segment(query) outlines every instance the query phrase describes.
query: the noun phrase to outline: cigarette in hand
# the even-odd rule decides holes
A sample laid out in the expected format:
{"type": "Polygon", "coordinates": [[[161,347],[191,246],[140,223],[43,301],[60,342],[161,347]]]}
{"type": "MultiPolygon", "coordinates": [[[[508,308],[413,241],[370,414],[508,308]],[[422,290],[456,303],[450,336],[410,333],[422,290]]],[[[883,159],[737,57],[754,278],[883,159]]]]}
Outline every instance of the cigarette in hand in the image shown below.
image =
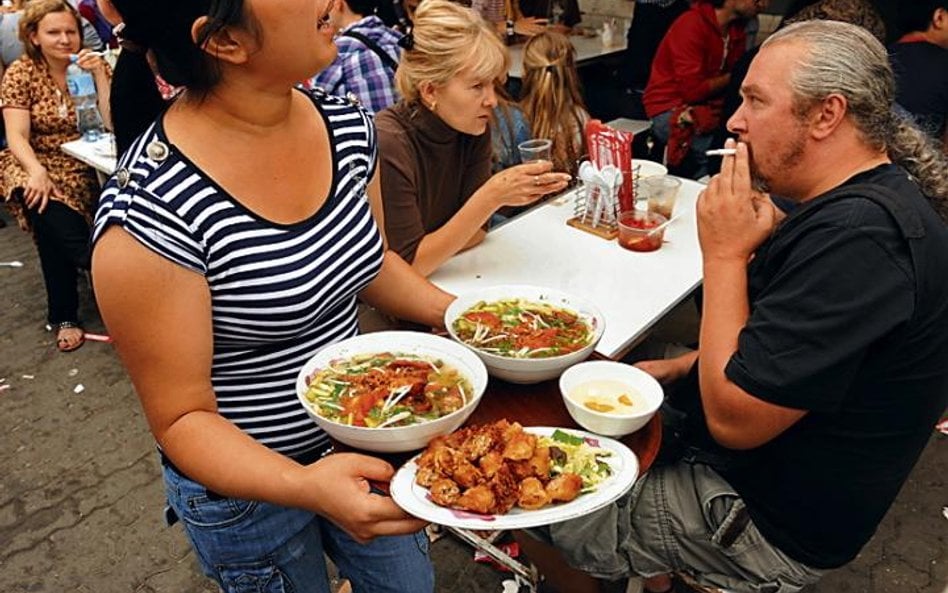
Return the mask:
{"type": "Polygon", "coordinates": [[[723,148],[719,149],[715,149],[707,150],[706,153],[707,156],[734,156],[737,152],[735,148],[723,148]]]}

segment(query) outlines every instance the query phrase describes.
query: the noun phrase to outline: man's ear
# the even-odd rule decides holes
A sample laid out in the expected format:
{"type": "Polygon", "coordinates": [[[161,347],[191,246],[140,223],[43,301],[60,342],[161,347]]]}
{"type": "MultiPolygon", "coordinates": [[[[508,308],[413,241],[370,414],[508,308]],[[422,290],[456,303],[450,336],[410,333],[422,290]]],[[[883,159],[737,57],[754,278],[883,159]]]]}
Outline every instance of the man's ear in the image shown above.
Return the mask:
{"type": "MultiPolygon", "coordinates": [[[[224,26],[207,38],[202,49],[209,54],[223,61],[235,64],[245,63],[255,48],[251,45],[255,42],[249,33],[224,26]]],[[[207,16],[202,16],[194,21],[191,31],[192,38],[196,44],[201,37],[201,33],[208,24],[207,16]]]]}
{"type": "Polygon", "coordinates": [[[948,9],[939,7],[934,10],[931,23],[929,28],[933,28],[937,30],[943,30],[948,29],[948,9]]]}
{"type": "Polygon", "coordinates": [[[834,93],[826,97],[819,103],[815,105],[810,115],[810,132],[813,137],[817,139],[824,139],[832,134],[845,119],[848,109],[848,102],[846,98],[840,94],[834,93]]]}

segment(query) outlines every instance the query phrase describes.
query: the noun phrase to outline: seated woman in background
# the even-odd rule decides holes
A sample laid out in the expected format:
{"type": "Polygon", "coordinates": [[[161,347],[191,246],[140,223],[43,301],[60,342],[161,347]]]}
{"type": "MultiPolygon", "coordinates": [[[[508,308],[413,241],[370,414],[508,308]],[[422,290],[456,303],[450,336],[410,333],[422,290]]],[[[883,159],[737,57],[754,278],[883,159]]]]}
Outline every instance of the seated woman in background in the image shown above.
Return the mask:
{"type": "Polygon", "coordinates": [[[1,190],[22,228],[33,233],[40,259],[48,300],[48,322],[56,331],[57,348],[65,353],[82,346],[84,334],[78,323],[78,270],[89,268],[89,226],[99,189],[94,170],[61,151],[60,144],[79,138],[75,106],[66,86],[66,71],[71,55],[79,52],[78,66],[93,73],[98,95],[98,106],[106,126],[110,127],[109,107],[110,71],[103,59],[81,49],[82,34],[78,13],[63,0],[35,0],[28,4],[20,23],[20,36],[27,53],[11,64],[4,77],[1,92],[8,148],[0,154],[1,190]]]}
{"type": "Polygon", "coordinates": [[[403,100],[376,116],[381,154],[381,176],[386,234],[392,248],[426,276],[453,255],[484,240],[484,226],[494,212],[504,206],[522,206],[564,189],[571,176],[553,171],[551,163],[543,161],[515,166],[491,176],[492,149],[488,129],[492,110],[497,104],[494,84],[505,76],[508,58],[504,46],[486,23],[472,10],[446,0],[424,0],[416,12],[413,32],[407,39],[395,80],[403,100]]]}
{"type": "Polygon", "coordinates": [[[526,43],[523,53],[523,86],[520,106],[526,117],[534,137],[552,139],[552,158],[554,169],[575,175],[579,157],[585,153],[584,127],[590,117],[580,91],[578,75],[575,64],[575,49],[567,37],[559,33],[548,31],[532,38],[526,43]]]}
{"type": "Polygon", "coordinates": [[[511,99],[502,85],[496,83],[495,90],[498,105],[494,108],[490,129],[493,151],[492,172],[497,172],[521,163],[518,145],[530,139],[531,133],[529,123],[519,105],[511,99]]]}

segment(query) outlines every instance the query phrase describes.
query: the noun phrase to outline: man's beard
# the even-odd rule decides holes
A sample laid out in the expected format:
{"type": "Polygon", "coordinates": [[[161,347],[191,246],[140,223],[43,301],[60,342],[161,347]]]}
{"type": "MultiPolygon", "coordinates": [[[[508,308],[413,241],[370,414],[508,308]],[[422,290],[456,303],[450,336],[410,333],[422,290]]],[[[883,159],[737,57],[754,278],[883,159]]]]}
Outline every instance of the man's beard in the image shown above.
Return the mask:
{"type": "Polygon", "coordinates": [[[750,166],[751,182],[754,189],[763,193],[771,193],[775,175],[786,175],[788,171],[792,170],[802,156],[806,145],[803,128],[798,128],[783,149],[776,156],[776,163],[770,175],[761,173],[753,156],[753,146],[748,142],[748,149],[750,157],[750,166]]]}

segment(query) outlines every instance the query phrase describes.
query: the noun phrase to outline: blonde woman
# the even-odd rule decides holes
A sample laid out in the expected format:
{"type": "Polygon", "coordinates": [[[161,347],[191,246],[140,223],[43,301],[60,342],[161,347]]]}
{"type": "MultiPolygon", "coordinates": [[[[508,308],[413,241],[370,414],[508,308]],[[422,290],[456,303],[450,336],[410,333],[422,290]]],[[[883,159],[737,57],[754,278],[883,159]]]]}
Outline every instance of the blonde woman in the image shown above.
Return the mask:
{"type": "Polygon", "coordinates": [[[567,37],[557,32],[549,31],[531,38],[525,45],[523,55],[523,88],[520,106],[528,121],[534,137],[552,139],[552,158],[554,169],[575,174],[578,158],[585,153],[584,125],[590,119],[581,94],[575,63],[575,49],[567,37]]]}
{"type": "Polygon", "coordinates": [[[484,227],[494,212],[505,206],[522,206],[564,189],[571,176],[553,171],[551,162],[541,161],[515,166],[491,176],[492,152],[489,125],[493,108],[498,104],[493,84],[505,77],[508,65],[507,51],[488,24],[471,10],[447,0],[424,0],[416,10],[412,34],[406,36],[395,82],[403,100],[376,116],[381,154],[381,176],[385,226],[389,245],[425,276],[432,272],[453,255],[484,240],[484,227]]]}

